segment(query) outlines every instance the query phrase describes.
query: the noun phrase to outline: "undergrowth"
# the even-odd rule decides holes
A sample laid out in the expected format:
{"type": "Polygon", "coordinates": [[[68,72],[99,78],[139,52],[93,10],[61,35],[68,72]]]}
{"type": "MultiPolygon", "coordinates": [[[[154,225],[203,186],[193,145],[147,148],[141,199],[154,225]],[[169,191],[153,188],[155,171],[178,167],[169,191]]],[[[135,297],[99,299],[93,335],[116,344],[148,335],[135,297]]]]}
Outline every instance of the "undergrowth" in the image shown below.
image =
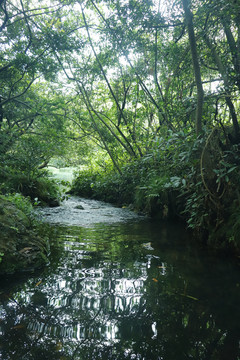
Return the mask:
{"type": "Polygon", "coordinates": [[[44,170],[39,170],[31,174],[27,174],[24,172],[8,169],[4,176],[0,176],[1,180],[0,192],[3,194],[14,193],[19,193],[26,197],[29,197],[33,203],[37,203],[41,205],[48,205],[53,206],[58,205],[61,197],[59,187],[56,181],[48,177],[48,172],[44,170]]]}
{"type": "Polygon", "coordinates": [[[219,133],[207,135],[197,138],[189,137],[183,132],[169,133],[168,138],[157,138],[153,144],[151,151],[144,156],[122,167],[121,174],[113,171],[104,172],[99,169],[80,171],[74,180],[71,192],[78,195],[111,202],[121,206],[130,205],[137,210],[161,218],[180,218],[185,221],[188,227],[193,230],[196,235],[207,243],[214,247],[223,248],[227,246],[240,250],[240,215],[239,211],[240,199],[239,193],[240,185],[240,168],[235,146],[230,145],[223,150],[215,144],[219,142],[219,133]],[[208,144],[208,136],[212,136],[211,140],[212,148],[208,144]]]}

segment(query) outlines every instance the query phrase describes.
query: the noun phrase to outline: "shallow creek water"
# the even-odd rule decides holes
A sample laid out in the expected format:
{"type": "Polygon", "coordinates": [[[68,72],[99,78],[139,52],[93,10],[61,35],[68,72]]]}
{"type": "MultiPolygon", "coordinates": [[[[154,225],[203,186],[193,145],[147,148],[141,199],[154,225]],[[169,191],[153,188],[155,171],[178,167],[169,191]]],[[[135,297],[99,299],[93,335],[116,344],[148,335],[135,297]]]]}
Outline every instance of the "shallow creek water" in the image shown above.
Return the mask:
{"type": "Polygon", "coordinates": [[[181,224],[173,223],[160,223],[137,215],[126,209],[120,209],[101,202],[72,197],[59,208],[50,208],[39,210],[45,221],[50,223],[54,235],[49,266],[42,271],[29,276],[0,279],[0,360],[7,360],[120,360],[124,359],[153,360],[183,360],[188,359],[211,360],[239,360],[240,320],[240,290],[239,265],[236,260],[213,254],[197,247],[194,241],[181,224]]]}

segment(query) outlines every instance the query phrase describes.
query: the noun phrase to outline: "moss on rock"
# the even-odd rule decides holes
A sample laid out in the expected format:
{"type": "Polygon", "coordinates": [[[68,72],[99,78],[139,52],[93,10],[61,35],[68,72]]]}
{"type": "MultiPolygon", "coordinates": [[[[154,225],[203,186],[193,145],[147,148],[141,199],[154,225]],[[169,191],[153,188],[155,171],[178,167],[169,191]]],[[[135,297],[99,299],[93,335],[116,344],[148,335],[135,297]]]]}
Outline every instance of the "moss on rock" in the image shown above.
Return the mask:
{"type": "Polygon", "coordinates": [[[12,273],[20,271],[26,271],[33,270],[42,266],[47,262],[48,246],[48,239],[45,237],[40,237],[37,233],[34,223],[30,217],[28,216],[13,203],[6,198],[2,196],[0,198],[0,274],[7,273],[12,273]]]}

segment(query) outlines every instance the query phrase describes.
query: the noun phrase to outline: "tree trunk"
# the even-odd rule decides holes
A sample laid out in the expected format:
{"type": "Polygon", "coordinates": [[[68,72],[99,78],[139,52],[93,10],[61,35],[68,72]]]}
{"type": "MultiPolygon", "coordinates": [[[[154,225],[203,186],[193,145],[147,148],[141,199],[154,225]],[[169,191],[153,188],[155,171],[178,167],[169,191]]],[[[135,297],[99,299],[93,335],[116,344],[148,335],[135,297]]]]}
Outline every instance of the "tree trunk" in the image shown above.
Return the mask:
{"type": "MultiPolygon", "coordinates": [[[[232,61],[234,68],[236,76],[236,82],[239,89],[240,91],[240,50],[238,47],[237,43],[236,43],[233,35],[231,29],[228,19],[223,16],[222,15],[221,19],[227,39],[227,40],[230,50],[232,57],[232,61]]],[[[238,14],[237,19],[240,20],[240,16],[238,14]]],[[[238,25],[238,32],[240,31],[238,25]]]]}
{"type": "Polygon", "coordinates": [[[231,99],[230,89],[228,76],[221,59],[214,46],[209,39],[205,33],[204,39],[208,47],[211,51],[212,56],[217,66],[218,70],[222,77],[226,94],[225,95],[225,99],[230,112],[231,118],[232,118],[235,135],[236,138],[238,138],[240,133],[240,130],[238,121],[237,116],[234,105],[231,99]]]}
{"type": "Polygon", "coordinates": [[[190,46],[191,52],[194,71],[195,81],[197,89],[197,107],[196,112],[195,127],[197,135],[201,134],[202,128],[202,120],[203,108],[204,94],[201,77],[201,73],[199,64],[197,48],[196,41],[193,24],[193,15],[190,9],[190,5],[188,0],[182,0],[182,3],[185,15],[185,19],[187,27],[190,46]]]}

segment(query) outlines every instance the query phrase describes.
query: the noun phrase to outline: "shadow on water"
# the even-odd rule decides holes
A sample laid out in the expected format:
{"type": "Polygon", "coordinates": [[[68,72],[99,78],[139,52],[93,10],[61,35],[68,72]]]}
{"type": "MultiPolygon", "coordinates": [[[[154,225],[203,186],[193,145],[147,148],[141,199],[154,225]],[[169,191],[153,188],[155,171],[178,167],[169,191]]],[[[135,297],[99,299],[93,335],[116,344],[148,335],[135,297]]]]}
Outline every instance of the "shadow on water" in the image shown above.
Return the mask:
{"type": "MultiPolygon", "coordinates": [[[[240,285],[238,264],[223,258],[218,258],[202,249],[198,249],[189,235],[180,224],[167,223],[161,224],[131,214],[123,209],[118,209],[99,202],[86,201],[84,209],[78,210],[81,214],[81,226],[76,226],[76,218],[71,216],[76,209],[71,205],[70,213],[62,209],[54,219],[54,210],[46,209],[44,217],[52,222],[56,233],[50,266],[43,272],[23,281],[5,285],[0,292],[0,359],[9,360],[71,360],[101,359],[178,360],[188,359],[211,360],[239,360],[240,321],[240,285]],[[109,220],[102,221],[106,213],[114,216],[105,217],[109,220]],[[93,216],[84,215],[83,211],[88,211],[93,216]],[[65,217],[60,225],[60,213],[65,217]],[[75,225],[70,224],[72,218],[75,225]]],[[[85,200],[75,198],[74,202],[84,202],[85,200]]]]}

